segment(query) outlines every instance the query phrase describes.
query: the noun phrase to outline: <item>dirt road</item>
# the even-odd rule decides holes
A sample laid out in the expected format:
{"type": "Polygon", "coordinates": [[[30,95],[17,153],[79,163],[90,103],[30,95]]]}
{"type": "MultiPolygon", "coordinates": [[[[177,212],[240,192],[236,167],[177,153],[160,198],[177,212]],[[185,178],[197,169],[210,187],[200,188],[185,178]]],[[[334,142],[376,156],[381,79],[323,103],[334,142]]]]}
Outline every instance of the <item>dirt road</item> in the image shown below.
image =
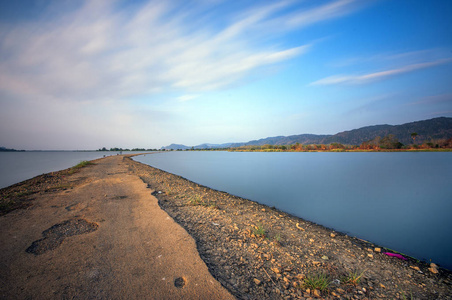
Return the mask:
{"type": "Polygon", "coordinates": [[[85,167],[78,173],[71,175],[69,180],[72,187],[58,192],[37,195],[32,206],[27,209],[18,209],[0,217],[0,298],[7,299],[147,299],[235,299],[210,274],[205,264],[199,256],[193,238],[160,208],[156,199],[144,183],[128,169],[121,156],[114,156],[95,161],[96,165],[85,167]]]}

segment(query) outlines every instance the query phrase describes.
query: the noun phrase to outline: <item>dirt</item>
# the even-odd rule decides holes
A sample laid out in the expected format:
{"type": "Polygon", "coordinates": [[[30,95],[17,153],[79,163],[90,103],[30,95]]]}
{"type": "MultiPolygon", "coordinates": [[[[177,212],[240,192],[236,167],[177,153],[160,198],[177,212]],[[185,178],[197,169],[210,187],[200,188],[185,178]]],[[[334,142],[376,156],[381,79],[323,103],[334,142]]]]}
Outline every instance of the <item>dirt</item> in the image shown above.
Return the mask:
{"type": "Polygon", "coordinates": [[[452,299],[452,272],[408,257],[404,260],[383,254],[391,250],[354,238],[263,205],[202,186],[175,175],[139,163],[127,158],[118,157],[95,161],[97,165],[84,168],[70,176],[63,171],[41,176],[1,190],[2,204],[12,199],[18,206],[3,205],[4,216],[0,217],[1,286],[0,295],[6,298],[34,298],[72,297],[93,298],[156,298],[215,299],[231,297],[224,293],[219,283],[238,299],[452,299]],[[55,245],[38,255],[25,252],[33,243],[50,237],[55,239],[55,245]],[[197,274],[209,271],[207,282],[197,278],[197,274]],[[327,285],[321,288],[319,284],[310,286],[315,278],[327,285]],[[185,229],[168,227],[173,220],[185,229]],[[210,282],[214,285],[213,292],[208,286],[195,284],[210,282]],[[163,213],[162,208],[165,217],[155,219],[155,215],[163,213]],[[171,275],[163,277],[168,268],[171,275]],[[192,263],[201,257],[201,262],[192,263]]]}
{"type": "Polygon", "coordinates": [[[165,212],[158,206],[158,201],[144,183],[130,171],[122,156],[114,156],[94,161],[95,165],[87,166],[72,174],[67,170],[37,177],[5,189],[0,190],[1,203],[11,203],[12,196],[17,209],[11,209],[11,205],[2,205],[3,214],[0,218],[0,299],[222,299],[235,298],[215,280],[200,257],[194,239],[165,212]]]}

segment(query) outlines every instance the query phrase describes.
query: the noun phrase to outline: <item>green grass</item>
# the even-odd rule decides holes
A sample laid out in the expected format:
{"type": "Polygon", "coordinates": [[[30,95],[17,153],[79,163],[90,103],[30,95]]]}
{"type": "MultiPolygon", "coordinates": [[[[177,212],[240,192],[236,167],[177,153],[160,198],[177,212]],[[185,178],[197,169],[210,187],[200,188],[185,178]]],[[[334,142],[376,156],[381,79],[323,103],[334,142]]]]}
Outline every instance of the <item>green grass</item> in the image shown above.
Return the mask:
{"type": "Polygon", "coordinates": [[[82,168],[90,165],[94,165],[95,164],[89,161],[81,161],[81,162],[74,166],[69,170],[69,174],[72,174],[78,171],[82,168]]]}
{"type": "Polygon", "coordinates": [[[317,273],[315,274],[308,274],[304,280],[304,287],[307,288],[312,289],[316,289],[322,291],[327,291],[329,287],[331,281],[328,275],[324,273],[317,273]]]}
{"type": "Polygon", "coordinates": [[[203,205],[204,205],[204,203],[203,199],[199,196],[196,195],[196,196],[191,197],[188,201],[187,203],[190,205],[194,206],[203,205]]]}
{"type": "Polygon", "coordinates": [[[253,227],[252,231],[252,235],[253,234],[257,237],[266,237],[266,231],[262,224],[258,224],[258,225],[253,227]]]}
{"type": "Polygon", "coordinates": [[[347,284],[358,285],[363,276],[365,271],[363,271],[353,270],[348,273],[343,280],[343,282],[347,284]]]}

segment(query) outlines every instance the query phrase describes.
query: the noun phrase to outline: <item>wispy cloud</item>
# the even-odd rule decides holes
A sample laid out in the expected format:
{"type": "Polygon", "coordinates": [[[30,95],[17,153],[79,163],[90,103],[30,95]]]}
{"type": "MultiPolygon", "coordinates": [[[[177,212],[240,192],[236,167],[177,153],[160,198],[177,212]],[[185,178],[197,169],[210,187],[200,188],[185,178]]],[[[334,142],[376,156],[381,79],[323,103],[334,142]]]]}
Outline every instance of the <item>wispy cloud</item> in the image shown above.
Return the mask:
{"type": "Polygon", "coordinates": [[[65,10],[57,17],[30,22],[12,28],[7,26],[0,27],[0,71],[0,90],[15,95],[77,100],[84,99],[115,99],[179,89],[190,92],[217,89],[237,82],[248,74],[266,66],[283,62],[307,52],[310,44],[301,44],[294,47],[285,47],[278,42],[278,36],[285,34],[288,25],[293,29],[343,15],[351,10],[352,0],[330,1],[327,5],[288,13],[293,3],[288,1],[275,4],[267,4],[225,13],[220,23],[224,26],[209,26],[198,21],[200,15],[206,12],[198,5],[186,11],[178,9],[179,3],[175,1],[147,1],[139,7],[118,7],[118,3],[113,1],[86,1],[76,10],[65,10]],[[274,44],[256,37],[262,36],[262,29],[270,26],[281,30],[272,30],[274,44]]]}
{"type": "Polygon", "coordinates": [[[430,95],[432,96],[423,97],[419,100],[414,102],[408,103],[408,105],[423,105],[440,104],[442,103],[450,105],[451,108],[452,106],[452,94],[450,93],[445,93],[447,94],[430,95]]]}
{"type": "Polygon", "coordinates": [[[309,85],[324,85],[347,84],[363,84],[379,80],[382,80],[392,76],[412,72],[418,70],[436,66],[446,64],[452,62],[452,59],[446,58],[427,62],[412,64],[396,68],[383,71],[375,72],[359,75],[338,75],[330,76],[313,82],[309,85]]]}
{"type": "Polygon", "coordinates": [[[177,100],[181,101],[182,102],[183,102],[195,99],[199,97],[199,95],[185,95],[177,97],[177,100]]]}

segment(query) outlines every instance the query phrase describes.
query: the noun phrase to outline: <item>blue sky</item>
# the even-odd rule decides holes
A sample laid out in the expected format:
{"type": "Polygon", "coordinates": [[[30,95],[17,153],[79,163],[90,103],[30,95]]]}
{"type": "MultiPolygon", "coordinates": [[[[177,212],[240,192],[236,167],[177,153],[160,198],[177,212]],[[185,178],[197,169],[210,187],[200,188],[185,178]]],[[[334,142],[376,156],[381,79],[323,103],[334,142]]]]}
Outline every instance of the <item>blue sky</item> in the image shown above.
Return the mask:
{"type": "Polygon", "coordinates": [[[157,148],[173,143],[192,145],[207,143],[241,142],[271,136],[309,133],[330,134],[376,124],[398,124],[444,116],[452,118],[452,0],[418,0],[240,1],[206,0],[76,1],[1,1],[0,5],[0,146],[24,149],[97,149],[103,147],[134,147],[157,148]]]}

